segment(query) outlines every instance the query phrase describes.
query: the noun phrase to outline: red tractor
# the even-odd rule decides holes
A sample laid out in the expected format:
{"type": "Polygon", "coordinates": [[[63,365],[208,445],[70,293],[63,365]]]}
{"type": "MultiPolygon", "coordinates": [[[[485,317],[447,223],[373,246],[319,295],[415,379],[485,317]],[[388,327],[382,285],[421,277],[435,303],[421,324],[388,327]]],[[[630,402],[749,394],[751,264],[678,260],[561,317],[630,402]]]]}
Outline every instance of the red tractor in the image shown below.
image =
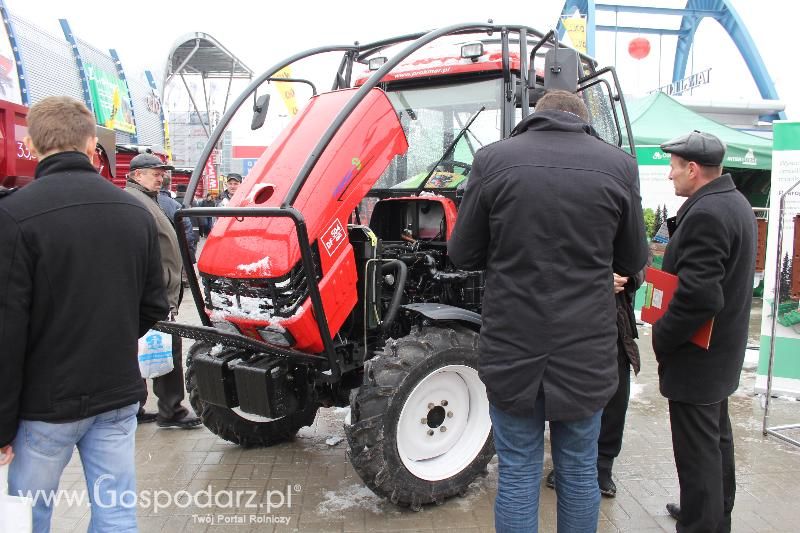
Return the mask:
{"type": "Polygon", "coordinates": [[[308,80],[273,77],[282,67],[321,53],[342,53],[331,92],[315,93],[261,156],[226,208],[191,208],[188,199],[178,216],[212,216],[218,218],[198,261],[199,281],[189,264],[190,286],[204,326],[161,323],[157,328],[198,340],[189,351],[186,380],[191,403],[211,432],[243,446],[267,446],[292,438],[301,427],[311,425],[320,406],[350,406],[345,428],[352,466],[375,493],[413,508],[463,493],[494,455],[489,406],[478,370],[477,344],[485,273],[457,269],[448,258],[447,246],[476,149],[506,137],[546,89],[559,88],[578,92],[586,100],[597,135],[619,147],[623,126],[631,139],[624,103],[613,68],[598,70],[593,59],[560,46],[552,32],[544,35],[528,27],[485,24],[463,24],[362,45],[322,47],[292,56],[255,79],[224,116],[203,152],[185,197],[192,199],[207,159],[237,109],[253,97],[252,129],[264,125],[270,95],[256,92],[270,81],[312,85],[308,80]]]}

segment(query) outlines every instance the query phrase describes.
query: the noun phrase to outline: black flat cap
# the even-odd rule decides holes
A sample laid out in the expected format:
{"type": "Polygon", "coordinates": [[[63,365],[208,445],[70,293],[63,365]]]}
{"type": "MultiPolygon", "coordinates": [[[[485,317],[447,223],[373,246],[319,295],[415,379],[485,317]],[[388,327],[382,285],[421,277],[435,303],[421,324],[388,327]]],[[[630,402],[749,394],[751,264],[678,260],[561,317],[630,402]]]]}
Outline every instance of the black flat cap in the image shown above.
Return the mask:
{"type": "Polygon", "coordinates": [[[720,166],[724,158],[726,146],[720,139],[713,135],[695,130],[692,132],[681,136],[661,144],[660,147],[664,152],[677,155],[688,161],[693,161],[701,165],[708,166],[720,166]]]}
{"type": "Polygon", "coordinates": [[[131,161],[129,170],[132,172],[138,169],[153,169],[174,170],[174,166],[165,163],[155,155],[147,153],[136,155],[131,161]]]}
{"type": "Polygon", "coordinates": [[[240,174],[236,173],[229,173],[226,178],[226,182],[232,180],[238,181],[240,184],[242,181],[242,177],[240,174]]]}

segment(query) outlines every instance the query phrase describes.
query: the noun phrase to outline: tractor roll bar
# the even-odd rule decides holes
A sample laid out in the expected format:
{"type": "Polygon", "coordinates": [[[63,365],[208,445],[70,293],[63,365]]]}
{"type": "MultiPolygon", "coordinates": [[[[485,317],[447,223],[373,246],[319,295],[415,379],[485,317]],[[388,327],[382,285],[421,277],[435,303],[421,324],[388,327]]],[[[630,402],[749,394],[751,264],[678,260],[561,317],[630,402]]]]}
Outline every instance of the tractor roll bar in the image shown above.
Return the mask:
{"type": "Polygon", "coordinates": [[[450,26],[429,32],[411,43],[381,66],[355,93],[336,116],[304,163],[291,187],[285,197],[281,207],[291,207],[318,160],[345,121],[366,96],[369,91],[378,85],[385,75],[414,52],[431,42],[441,37],[455,32],[467,30],[483,30],[495,28],[494,26],[486,23],[469,23],[450,26]]]}

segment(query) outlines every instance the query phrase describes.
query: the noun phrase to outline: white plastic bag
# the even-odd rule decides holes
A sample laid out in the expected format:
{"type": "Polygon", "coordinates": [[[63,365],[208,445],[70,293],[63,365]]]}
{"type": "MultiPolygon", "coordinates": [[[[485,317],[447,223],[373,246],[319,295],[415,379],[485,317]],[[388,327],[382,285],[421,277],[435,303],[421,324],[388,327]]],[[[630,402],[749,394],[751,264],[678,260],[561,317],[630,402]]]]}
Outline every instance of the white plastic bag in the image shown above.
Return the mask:
{"type": "Polygon", "coordinates": [[[151,378],[165,375],[173,370],[172,343],[172,337],[168,334],[154,330],[149,330],[138,342],[138,356],[140,371],[143,378],[151,378]]]}
{"type": "Polygon", "coordinates": [[[32,531],[32,499],[26,497],[10,496],[7,493],[7,485],[8,465],[0,466],[0,532],[29,533],[32,531]]]}

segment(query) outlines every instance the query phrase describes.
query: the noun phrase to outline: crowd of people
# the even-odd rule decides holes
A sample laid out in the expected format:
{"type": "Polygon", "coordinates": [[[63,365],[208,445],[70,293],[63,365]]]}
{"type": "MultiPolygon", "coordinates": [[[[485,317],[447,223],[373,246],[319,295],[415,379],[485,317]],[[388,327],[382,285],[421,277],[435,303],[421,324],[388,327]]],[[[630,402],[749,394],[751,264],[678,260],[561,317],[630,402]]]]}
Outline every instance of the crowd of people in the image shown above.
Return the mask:
{"type": "MultiPolygon", "coordinates": [[[[500,470],[494,522],[498,532],[537,532],[545,427],[549,426],[554,469],[544,482],[557,492],[558,530],[573,533],[596,531],[601,496],[616,496],[612,467],[620,452],[630,391],[630,372],[641,368],[632,295],[642,283],[648,257],[635,157],[601,141],[592,130],[584,100],[569,92],[551,91],[540,99],[533,114],[520,121],[509,137],[477,151],[447,253],[459,268],[487,271],[479,346],[481,378],[486,387],[500,470]]],[[[181,337],[173,337],[173,371],[152,381],[158,412],[143,410],[148,393],[137,364],[137,340],[159,320],[176,320],[182,293],[178,230],[194,240],[191,223],[176,229],[175,214],[180,206],[167,191],[170,166],[149,153],[133,157],[124,192],[101,177],[91,163],[96,143],[94,115],[80,102],[66,97],[48,97],[30,107],[26,144],[39,161],[34,182],[19,191],[0,191],[0,452],[0,465],[9,464],[9,489],[11,494],[56,491],[63,470],[77,447],[90,488],[103,479],[102,490],[90,490],[92,531],[136,531],[136,507],[97,505],[96,497],[135,490],[135,436],[137,423],[155,422],[159,428],[197,429],[202,421],[184,406],[181,337]]],[[[721,168],[726,146],[713,135],[694,131],[661,146],[671,156],[670,175],[676,195],[688,198],[668,224],[670,235],[662,270],[678,277],[679,286],[664,316],[654,325],[652,340],[658,366],[661,393],[668,399],[681,502],[667,505],[679,532],[730,532],[735,492],[734,453],[726,399],[737,387],[746,342],[756,245],[755,220],[750,206],[721,168]],[[707,350],[689,342],[694,332],[712,318],[715,327],[707,350]]],[[[208,194],[196,206],[227,205],[243,179],[239,174],[228,174],[226,191],[217,199],[208,194]]],[[[34,530],[49,531],[53,504],[39,498],[34,505],[34,530]]],[[[198,221],[200,236],[208,236],[214,221],[206,216],[198,221]]]]}

